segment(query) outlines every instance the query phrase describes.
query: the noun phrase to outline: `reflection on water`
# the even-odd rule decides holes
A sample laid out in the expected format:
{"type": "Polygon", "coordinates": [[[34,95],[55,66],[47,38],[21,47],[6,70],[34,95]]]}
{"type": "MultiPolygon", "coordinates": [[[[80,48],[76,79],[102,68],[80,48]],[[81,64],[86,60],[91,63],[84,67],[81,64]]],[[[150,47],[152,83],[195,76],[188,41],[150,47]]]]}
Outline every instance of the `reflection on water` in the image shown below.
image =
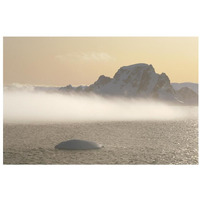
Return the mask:
{"type": "Polygon", "coordinates": [[[188,120],[186,121],[152,121],[142,122],[138,121],[130,122],[103,122],[81,123],[43,124],[4,124],[4,164],[198,164],[198,120],[188,120]],[[104,148],[96,150],[86,150],[80,151],[76,150],[68,151],[55,149],[54,146],[63,141],[69,140],[70,139],[80,139],[93,141],[98,143],[104,145],[104,148]]]}

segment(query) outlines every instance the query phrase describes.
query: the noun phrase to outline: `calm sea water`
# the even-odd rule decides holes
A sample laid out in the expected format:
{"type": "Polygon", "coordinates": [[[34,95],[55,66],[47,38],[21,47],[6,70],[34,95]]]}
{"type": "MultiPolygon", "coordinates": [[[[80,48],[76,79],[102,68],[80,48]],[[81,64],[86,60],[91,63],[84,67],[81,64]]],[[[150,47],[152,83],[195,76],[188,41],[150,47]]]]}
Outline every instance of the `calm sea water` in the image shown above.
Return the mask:
{"type": "Polygon", "coordinates": [[[156,121],[112,122],[73,123],[47,124],[4,124],[3,154],[4,164],[155,164],[198,164],[198,120],[187,120],[185,121],[156,121]],[[95,150],[58,150],[53,147],[59,143],[71,139],[80,139],[92,141],[104,145],[104,148],[95,150]]]}

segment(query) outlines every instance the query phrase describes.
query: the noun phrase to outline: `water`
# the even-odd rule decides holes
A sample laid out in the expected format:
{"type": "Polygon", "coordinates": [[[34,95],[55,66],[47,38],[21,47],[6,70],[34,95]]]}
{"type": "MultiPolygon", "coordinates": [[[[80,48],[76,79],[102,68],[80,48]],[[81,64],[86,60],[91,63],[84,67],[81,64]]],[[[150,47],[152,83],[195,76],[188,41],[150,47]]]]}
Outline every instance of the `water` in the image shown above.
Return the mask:
{"type": "Polygon", "coordinates": [[[100,122],[93,122],[45,124],[18,124],[4,123],[4,155],[4,164],[132,164],[198,164],[198,120],[186,120],[184,121],[140,121],[100,122]],[[104,145],[104,148],[96,150],[58,150],[53,147],[59,143],[71,139],[80,139],[92,141],[104,145]]]}

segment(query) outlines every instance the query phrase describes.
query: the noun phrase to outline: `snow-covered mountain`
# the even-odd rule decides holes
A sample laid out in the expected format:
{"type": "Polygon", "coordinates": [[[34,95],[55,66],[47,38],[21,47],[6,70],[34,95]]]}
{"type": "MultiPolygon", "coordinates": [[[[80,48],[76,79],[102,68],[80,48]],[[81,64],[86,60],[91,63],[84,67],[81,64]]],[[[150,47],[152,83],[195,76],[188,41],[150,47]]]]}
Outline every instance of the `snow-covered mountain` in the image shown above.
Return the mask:
{"type": "Polygon", "coordinates": [[[191,103],[196,105],[198,101],[198,97],[196,93],[193,94],[193,91],[188,88],[186,93],[190,96],[184,96],[182,91],[176,91],[172,86],[168,77],[165,73],[159,74],[156,73],[152,65],[141,63],[132,65],[121,67],[116,73],[113,78],[108,77],[101,75],[96,82],[91,85],[83,87],[84,86],[74,87],[69,85],[60,89],[60,90],[68,92],[76,91],[83,92],[90,92],[95,93],[100,95],[113,96],[118,96],[140,98],[150,98],[184,104],[184,103],[188,104],[191,103]],[[187,100],[185,101],[185,97],[187,100]]]}
{"type": "MultiPolygon", "coordinates": [[[[31,87],[32,90],[37,91],[66,93],[70,92],[77,93],[94,93],[99,95],[108,96],[130,97],[133,98],[148,98],[171,102],[180,104],[185,105],[198,105],[198,94],[195,92],[198,86],[197,84],[187,83],[180,84],[170,83],[170,79],[168,77],[165,73],[160,74],[156,73],[152,65],[141,63],[132,65],[121,67],[115,74],[113,78],[108,77],[101,75],[96,82],[88,86],[82,86],[74,87],[71,85],[64,87],[45,87],[39,86],[31,87]]],[[[18,85],[18,89],[27,89],[27,85],[25,88],[18,85]]]]}
{"type": "Polygon", "coordinates": [[[185,82],[183,83],[171,83],[171,84],[175,90],[180,90],[180,89],[185,87],[189,88],[194,91],[194,92],[198,94],[198,84],[197,83],[185,82]]]}
{"type": "Polygon", "coordinates": [[[176,101],[174,88],[170,85],[170,81],[166,74],[163,73],[160,75],[156,73],[152,65],[142,64],[138,64],[127,66],[121,67],[114,76],[113,78],[106,77],[101,75],[98,80],[87,88],[87,91],[91,91],[98,94],[111,95],[131,97],[145,98],[148,97],[157,98],[165,100],[169,100],[176,101]]]}

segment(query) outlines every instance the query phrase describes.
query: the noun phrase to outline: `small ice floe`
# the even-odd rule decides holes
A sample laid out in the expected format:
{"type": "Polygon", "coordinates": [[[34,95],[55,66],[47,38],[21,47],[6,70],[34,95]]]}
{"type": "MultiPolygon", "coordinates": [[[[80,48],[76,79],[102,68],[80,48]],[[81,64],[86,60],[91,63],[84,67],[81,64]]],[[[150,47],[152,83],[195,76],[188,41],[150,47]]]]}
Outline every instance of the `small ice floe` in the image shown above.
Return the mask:
{"type": "Polygon", "coordinates": [[[103,146],[94,142],[82,140],[70,140],[62,142],[55,146],[56,149],[73,150],[83,150],[98,149],[102,148],[103,146]]]}

